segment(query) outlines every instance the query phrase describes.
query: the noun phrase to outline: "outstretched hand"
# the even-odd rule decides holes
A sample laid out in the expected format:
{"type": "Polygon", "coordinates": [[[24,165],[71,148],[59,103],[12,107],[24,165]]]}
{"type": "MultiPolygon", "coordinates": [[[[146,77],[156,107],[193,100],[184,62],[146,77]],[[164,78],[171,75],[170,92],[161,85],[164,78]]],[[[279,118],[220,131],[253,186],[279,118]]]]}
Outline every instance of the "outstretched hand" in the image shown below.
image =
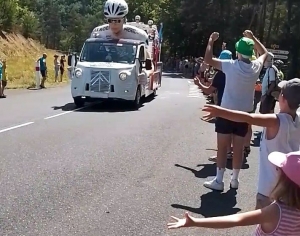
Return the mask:
{"type": "Polygon", "coordinates": [[[175,229],[185,227],[190,227],[194,226],[195,221],[193,217],[188,214],[190,213],[186,212],[183,219],[180,219],[176,217],[172,216],[170,217],[176,221],[174,222],[172,222],[167,224],[169,230],[170,229],[175,229]]]}
{"type": "Polygon", "coordinates": [[[221,109],[219,106],[213,105],[207,105],[209,104],[205,105],[202,109],[202,111],[207,112],[204,116],[203,114],[202,120],[207,121],[209,121],[216,117],[218,117],[218,115],[221,109]]]}

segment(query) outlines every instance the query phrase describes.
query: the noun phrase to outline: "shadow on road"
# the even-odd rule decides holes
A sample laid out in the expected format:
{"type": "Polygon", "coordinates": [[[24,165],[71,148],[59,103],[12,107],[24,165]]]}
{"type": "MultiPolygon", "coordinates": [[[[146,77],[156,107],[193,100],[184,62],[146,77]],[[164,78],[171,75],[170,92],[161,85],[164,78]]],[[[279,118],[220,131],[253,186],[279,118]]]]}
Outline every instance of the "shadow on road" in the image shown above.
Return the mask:
{"type": "Polygon", "coordinates": [[[215,176],[216,174],[216,165],[215,163],[213,164],[205,164],[197,165],[197,167],[204,167],[199,170],[193,169],[189,167],[184,166],[177,164],[174,165],[177,167],[179,167],[192,172],[195,176],[195,177],[200,178],[206,178],[211,176],[215,176]]]}
{"type": "MultiPolygon", "coordinates": [[[[177,164],[175,164],[175,166],[192,172],[195,176],[197,178],[205,178],[213,176],[217,175],[216,174],[216,163],[211,163],[213,164],[200,164],[196,166],[199,167],[204,167],[199,170],[177,164]]],[[[249,164],[247,164],[247,160],[248,159],[244,158],[242,169],[249,169],[249,164]]],[[[232,160],[227,160],[226,168],[230,170],[232,170],[232,160]]]]}
{"type": "Polygon", "coordinates": [[[254,140],[253,138],[251,146],[258,147],[260,146],[260,142],[262,133],[263,132],[257,131],[255,132],[254,133],[254,140]]]}
{"type": "MultiPolygon", "coordinates": [[[[55,110],[69,111],[80,112],[107,112],[111,113],[118,112],[124,112],[139,111],[136,109],[131,107],[128,103],[123,102],[119,102],[109,101],[111,102],[107,102],[87,103],[86,107],[81,108],[83,109],[76,110],[75,111],[76,107],[74,103],[68,103],[62,106],[53,106],[52,108],[55,110]]],[[[150,102],[156,98],[152,96],[148,97],[143,99],[140,108],[142,108],[145,104],[150,102]]]]}
{"type": "Polygon", "coordinates": [[[200,207],[199,208],[195,208],[178,204],[172,204],[171,206],[174,208],[181,209],[192,212],[198,214],[199,214],[205,217],[211,217],[222,216],[234,214],[242,210],[239,208],[235,208],[237,201],[236,202],[236,197],[237,191],[233,189],[231,189],[224,193],[214,191],[204,194],[200,197],[201,203],[200,207]]]}
{"type": "Polygon", "coordinates": [[[74,110],[75,108],[76,110],[76,107],[74,103],[67,103],[67,104],[60,106],[54,106],[52,107],[54,111],[55,110],[70,111],[74,110]]]}

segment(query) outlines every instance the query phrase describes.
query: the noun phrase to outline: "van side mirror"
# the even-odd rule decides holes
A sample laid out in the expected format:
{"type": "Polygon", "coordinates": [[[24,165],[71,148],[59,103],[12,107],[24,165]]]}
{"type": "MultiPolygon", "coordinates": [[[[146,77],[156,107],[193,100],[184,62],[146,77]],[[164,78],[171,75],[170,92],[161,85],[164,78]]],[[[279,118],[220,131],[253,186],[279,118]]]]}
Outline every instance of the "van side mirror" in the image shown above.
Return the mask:
{"type": "Polygon", "coordinates": [[[152,63],[151,59],[146,59],[145,63],[145,67],[143,67],[147,70],[152,70],[152,63]]]}

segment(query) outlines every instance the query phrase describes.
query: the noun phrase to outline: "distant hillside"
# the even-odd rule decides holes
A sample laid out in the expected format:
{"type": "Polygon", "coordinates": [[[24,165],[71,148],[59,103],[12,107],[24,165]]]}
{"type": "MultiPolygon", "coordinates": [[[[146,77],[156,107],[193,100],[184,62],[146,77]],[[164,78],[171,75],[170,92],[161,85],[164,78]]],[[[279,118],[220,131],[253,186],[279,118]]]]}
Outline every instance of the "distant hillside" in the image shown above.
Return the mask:
{"type": "MultiPolygon", "coordinates": [[[[7,68],[8,88],[25,88],[29,87],[34,86],[35,82],[35,62],[42,54],[42,53],[46,52],[48,56],[47,60],[48,72],[48,84],[54,84],[54,75],[53,62],[55,51],[47,49],[42,45],[38,42],[31,39],[27,39],[19,34],[9,34],[3,31],[0,31],[0,59],[7,59],[7,68]]],[[[65,77],[65,82],[67,79],[65,77]]]]}

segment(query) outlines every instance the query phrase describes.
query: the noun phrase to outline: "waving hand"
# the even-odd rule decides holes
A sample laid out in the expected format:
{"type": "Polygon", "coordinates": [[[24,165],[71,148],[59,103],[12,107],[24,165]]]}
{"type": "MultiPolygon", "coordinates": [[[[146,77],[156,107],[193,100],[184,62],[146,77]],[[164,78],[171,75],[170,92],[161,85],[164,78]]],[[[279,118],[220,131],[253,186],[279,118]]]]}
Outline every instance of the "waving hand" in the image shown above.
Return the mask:
{"type": "Polygon", "coordinates": [[[170,229],[175,229],[185,227],[190,227],[194,226],[194,218],[192,216],[191,217],[187,211],[184,216],[184,218],[180,219],[176,217],[172,216],[170,217],[176,221],[174,222],[172,222],[167,224],[169,230],[170,229]]]}

